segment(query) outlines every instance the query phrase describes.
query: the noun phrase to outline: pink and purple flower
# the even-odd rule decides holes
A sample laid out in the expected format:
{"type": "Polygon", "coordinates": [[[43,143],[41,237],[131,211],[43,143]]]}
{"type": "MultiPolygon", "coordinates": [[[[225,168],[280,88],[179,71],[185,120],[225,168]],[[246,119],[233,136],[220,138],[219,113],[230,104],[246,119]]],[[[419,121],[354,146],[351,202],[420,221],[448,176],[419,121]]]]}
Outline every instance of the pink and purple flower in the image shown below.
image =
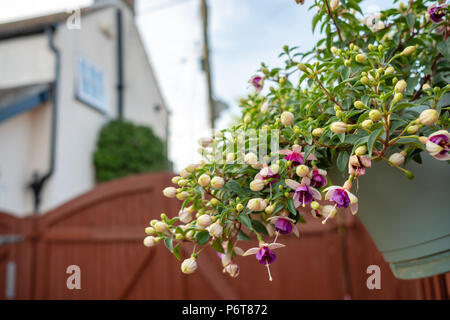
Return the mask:
{"type": "Polygon", "coordinates": [[[260,242],[259,247],[251,248],[246,251],[243,255],[244,256],[253,255],[251,254],[256,254],[256,258],[260,264],[265,265],[267,268],[269,276],[269,280],[272,281],[272,279],[270,271],[269,264],[272,264],[276,259],[276,254],[272,251],[275,249],[280,248],[285,246],[285,245],[278,243],[272,243],[268,244],[263,242],[260,242]]]}
{"type": "Polygon", "coordinates": [[[313,169],[311,173],[311,186],[318,189],[326,185],[327,183],[327,179],[326,177],[327,173],[325,170],[319,169],[313,169]]]}
{"type": "Polygon", "coordinates": [[[443,17],[445,16],[448,5],[447,4],[439,5],[434,4],[428,8],[428,12],[430,16],[430,18],[433,22],[434,23],[439,23],[443,21],[443,17]]]}
{"type": "MultiPolygon", "coordinates": [[[[292,150],[286,149],[280,150],[279,153],[285,155],[284,159],[288,161],[292,161],[294,163],[299,164],[303,164],[304,162],[304,152],[301,152],[302,148],[302,147],[298,145],[294,145],[293,147],[292,145],[292,150]]],[[[307,159],[308,161],[313,160],[317,160],[317,159],[314,155],[310,154],[307,159]]]]}
{"type": "Polygon", "coordinates": [[[264,79],[262,76],[258,75],[253,75],[249,81],[249,83],[255,88],[255,92],[258,93],[263,89],[263,85],[264,79]]]}
{"type": "Polygon", "coordinates": [[[447,130],[439,130],[429,136],[426,142],[426,149],[430,154],[430,155],[439,160],[444,161],[450,160],[450,153],[449,155],[450,147],[450,135],[447,130]]]}
{"type": "Polygon", "coordinates": [[[290,179],[285,180],[286,185],[295,190],[293,197],[294,205],[297,209],[301,205],[304,207],[308,204],[315,200],[321,200],[321,195],[319,191],[313,187],[309,185],[311,180],[308,178],[302,178],[302,184],[290,179]]]}

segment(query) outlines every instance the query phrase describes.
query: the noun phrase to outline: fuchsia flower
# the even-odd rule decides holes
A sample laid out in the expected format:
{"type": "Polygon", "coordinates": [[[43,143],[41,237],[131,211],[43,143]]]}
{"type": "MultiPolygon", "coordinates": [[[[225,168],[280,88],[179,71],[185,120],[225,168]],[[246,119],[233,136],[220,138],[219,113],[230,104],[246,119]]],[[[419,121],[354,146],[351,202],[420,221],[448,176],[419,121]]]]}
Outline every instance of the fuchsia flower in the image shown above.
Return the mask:
{"type": "Polygon", "coordinates": [[[250,85],[251,83],[255,88],[255,92],[258,93],[262,90],[263,86],[264,77],[257,75],[253,75],[249,81],[250,85]]]}
{"type": "Polygon", "coordinates": [[[450,160],[450,153],[449,155],[450,147],[450,135],[447,130],[440,130],[435,132],[429,136],[426,142],[426,149],[430,154],[430,155],[439,160],[444,161],[450,160]]]}
{"type": "Polygon", "coordinates": [[[349,175],[353,175],[356,177],[361,176],[365,174],[365,169],[371,167],[371,160],[368,158],[364,156],[352,155],[349,160],[348,167],[348,171],[349,175]]]}
{"type": "Polygon", "coordinates": [[[309,186],[310,182],[310,178],[302,178],[302,184],[290,179],[285,180],[286,185],[295,190],[293,197],[294,205],[297,209],[301,204],[304,208],[305,205],[310,203],[314,200],[321,200],[321,195],[319,191],[313,187],[309,186]]]}
{"type": "MultiPolygon", "coordinates": [[[[304,158],[303,160],[304,154],[304,152],[301,152],[302,148],[301,146],[297,145],[292,145],[292,150],[286,149],[280,150],[279,153],[285,155],[284,159],[288,161],[292,161],[293,163],[302,164],[303,164],[304,158]]],[[[317,159],[314,155],[310,154],[307,160],[317,160],[317,159]]]]}
{"type": "MultiPolygon", "coordinates": [[[[334,204],[335,207],[348,208],[349,206],[353,215],[357,214],[358,208],[358,200],[356,196],[346,189],[340,186],[331,186],[323,190],[326,192],[325,199],[335,203],[334,204]]],[[[327,217],[323,223],[329,218],[327,217]]]]}
{"type": "Polygon", "coordinates": [[[265,265],[266,265],[268,272],[269,276],[269,280],[272,281],[272,279],[270,271],[269,264],[273,263],[276,259],[276,254],[272,251],[275,249],[280,248],[285,246],[285,245],[278,243],[272,243],[268,244],[263,242],[260,242],[259,247],[251,248],[246,251],[242,256],[246,256],[256,254],[256,258],[260,264],[265,265]]]}
{"type": "Polygon", "coordinates": [[[275,230],[281,234],[288,234],[292,232],[298,237],[299,237],[299,232],[295,225],[296,224],[295,220],[289,218],[284,216],[274,216],[267,219],[267,220],[272,222],[273,224],[274,222],[275,230]]]}
{"type": "Polygon", "coordinates": [[[272,179],[269,182],[269,184],[272,184],[278,181],[279,176],[278,173],[278,169],[279,169],[277,165],[273,165],[272,168],[265,165],[255,177],[255,179],[266,180],[272,179]],[[271,170],[275,168],[276,167],[276,170],[271,170]]]}
{"type": "Polygon", "coordinates": [[[311,173],[311,186],[318,189],[326,185],[327,183],[327,179],[326,177],[327,173],[325,170],[319,169],[313,169],[311,173]]]}
{"type": "Polygon", "coordinates": [[[446,9],[448,6],[447,4],[439,5],[434,4],[428,8],[428,12],[430,16],[430,18],[433,22],[434,23],[439,23],[443,21],[443,17],[444,17],[446,13],[446,9]]]}

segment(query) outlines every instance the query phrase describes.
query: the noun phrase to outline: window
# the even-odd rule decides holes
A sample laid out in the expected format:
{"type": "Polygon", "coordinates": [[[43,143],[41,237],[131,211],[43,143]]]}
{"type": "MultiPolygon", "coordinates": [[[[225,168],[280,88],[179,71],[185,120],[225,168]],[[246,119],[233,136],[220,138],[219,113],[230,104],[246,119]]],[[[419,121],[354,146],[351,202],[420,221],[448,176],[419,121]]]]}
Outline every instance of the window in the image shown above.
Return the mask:
{"type": "Polygon", "coordinates": [[[85,59],[79,56],[77,63],[77,87],[76,94],[78,99],[83,102],[93,107],[102,113],[106,113],[107,109],[107,102],[105,90],[105,77],[103,71],[89,62],[85,59]]]}

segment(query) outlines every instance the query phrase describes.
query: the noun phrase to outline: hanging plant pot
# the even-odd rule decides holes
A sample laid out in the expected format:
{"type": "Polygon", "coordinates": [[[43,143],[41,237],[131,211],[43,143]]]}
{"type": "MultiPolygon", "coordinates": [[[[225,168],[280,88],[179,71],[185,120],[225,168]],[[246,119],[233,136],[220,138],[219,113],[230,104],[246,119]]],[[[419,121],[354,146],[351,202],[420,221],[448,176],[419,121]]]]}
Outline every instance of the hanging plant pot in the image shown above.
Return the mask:
{"type": "Polygon", "coordinates": [[[358,217],[364,225],[387,262],[389,262],[394,275],[401,279],[413,279],[426,277],[450,271],[450,197],[448,193],[448,181],[450,181],[450,168],[445,161],[437,161],[426,154],[422,156],[423,163],[420,165],[412,161],[407,164],[406,168],[414,173],[415,177],[413,181],[408,180],[402,172],[391,167],[385,162],[374,162],[372,167],[365,176],[360,178],[358,195],[359,201],[359,208],[358,217]]]}

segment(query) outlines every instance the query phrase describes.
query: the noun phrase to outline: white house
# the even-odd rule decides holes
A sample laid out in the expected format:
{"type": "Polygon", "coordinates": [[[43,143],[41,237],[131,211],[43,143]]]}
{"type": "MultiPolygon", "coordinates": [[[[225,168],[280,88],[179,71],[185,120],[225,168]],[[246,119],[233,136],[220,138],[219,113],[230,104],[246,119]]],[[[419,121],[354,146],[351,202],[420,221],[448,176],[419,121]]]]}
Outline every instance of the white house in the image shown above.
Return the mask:
{"type": "Polygon", "coordinates": [[[158,136],[167,142],[168,112],[161,94],[134,20],[134,0],[97,1],[91,6],[69,13],[64,12],[0,25],[0,210],[20,216],[32,214],[37,204],[40,212],[45,212],[91,189],[96,184],[92,157],[99,130],[109,120],[121,117],[139,124],[151,126],[158,136]]]}

